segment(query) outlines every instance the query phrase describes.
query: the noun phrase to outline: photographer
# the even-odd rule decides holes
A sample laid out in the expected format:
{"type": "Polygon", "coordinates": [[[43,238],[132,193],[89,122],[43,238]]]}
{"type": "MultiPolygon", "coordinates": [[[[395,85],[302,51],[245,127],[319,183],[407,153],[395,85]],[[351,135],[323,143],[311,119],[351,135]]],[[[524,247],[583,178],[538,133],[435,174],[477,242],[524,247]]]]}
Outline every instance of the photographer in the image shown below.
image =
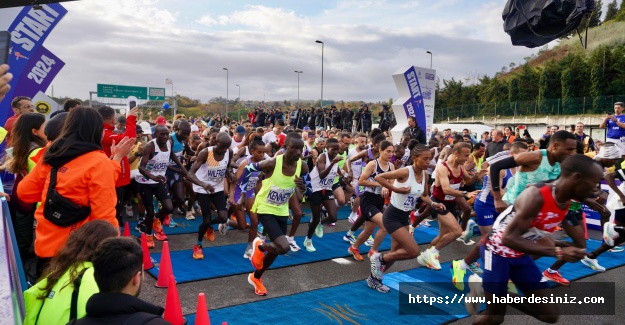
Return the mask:
{"type": "Polygon", "coordinates": [[[372,123],[372,117],[371,112],[366,104],[365,106],[364,104],[362,111],[361,120],[362,118],[362,129],[364,133],[368,133],[371,131],[372,123]]]}
{"type": "Polygon", "coordinates": [[[352,131],[352,121],[354,114],[354,113],[351,109],[351,107],[347,106],[348,107],[343,107],[341,113],[341,120],[342,124],[341,129],[350,132],[352,131]]]}
{"type": "Polygon", "coordinates": [[[319,107],[315,112],[314,114],[315,124],[318,127],[323,127],[325,130],[325,124],[326,124],[324,111],[323,108],[319,107]]]}
{"type": "Polygon", "coordinates": [[[340,119],[341,113],[338,111],[336,106],[334,105],[332,105],[330,115],[331,113],[331,121],[330,125],[333,127],[340,127],[339,122],[340,124],[340,119]]]}
{"type": "Polygon", "coordinates": [[[307,118],[307,124],[311,130],[315,130],[315,112],[313,107],[309,107],[306,112],[307,118]]]}
{"type": "Polygon", "coordinates": [[[394,126],[392,124],[393,118],[393,114],[390,110],[390,109],[389,105],[383,104],[383,109],[379,112],[379,116],[381,117],[380,121],[380,125],[379,127],[383,132],[387,131],[394,126]]]}
{"type": "Polygon", "coordinates": [[[299,115],[299,109],[295,107],[294,106],[291,110],[289,117],[289,125],[295,128],[297,128],[297,123],[299,115]]]}

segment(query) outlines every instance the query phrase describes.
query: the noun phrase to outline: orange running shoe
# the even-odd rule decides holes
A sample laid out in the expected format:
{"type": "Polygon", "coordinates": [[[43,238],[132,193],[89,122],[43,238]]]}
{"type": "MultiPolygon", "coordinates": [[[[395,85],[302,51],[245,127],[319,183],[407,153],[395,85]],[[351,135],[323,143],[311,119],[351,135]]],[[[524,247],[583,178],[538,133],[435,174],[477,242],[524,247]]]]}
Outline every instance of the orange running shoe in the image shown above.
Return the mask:
{"type": "Polygon", "coordinates": [[[254,278],[254,274],[253,272],[248,275],[248,283],[249,283],[254,286],[255,292],[255,294],[262,296],[266,296],[267,295],[267,291],[262,282],[262,277],[258,279],[254,278]]]}
{"type": "Polygon", "coordinates": [[[261,270],[263,267],[263,262],[265,254],[259,248],[259,246],[263,244],[263,242],[259,237],[255,238],[252,244],[252,255],[250,259],[252,264],[255,268],[257,270],[261,270]]]}
{"type": "Polygon", "coordinates": [[[154,218],[153,224],[153,228],[155,232],[162,232],[162,224],[158,218],[154,218]]]}
{"type": "Polygon", "coordinates": [[[215,239],[215,233],[213,227],[212,229],[212,224],[211,227],[208,228],[205,234],[205,238],[209,241],[214,241],[215,239]]]}
{"type": "Polygon", "coordinates": [[[193,248],[193,259],[200,260],[198,259],[203,259],[204,257],[202,249],[202,246],[198,244],[195,244],[193,248]]]}
{"type": "Polygon", "coordinates": [[[162,224],[165,226],[170,226],[171,222],[171,218],[169,214],[167,215],[166,215],[162,224]]]}
{"type": "Polygon", "coordinates": [[[154,240],[154,236],[152,235],[147,235],[146,237],[147,247],[150,248],[154,248],[155,246],[154,240]]]}
{"type": "Polygon", "coordinates": [[[564,286],[568,286],[570,285],[570,281],[562,277],[559,271],[554,272],[556,273],[551,273],[547,270],[546,269],[543,273],[543,279],[547,279],[549,280],[557,283],[564,286]]]}
{"type": "Polygon", "coordinates": [[[356,248],[350,245],[348,252],[352,255],[355,260],[359,261],[363,261],[363,258],[359,252],[360,251],[356,248]]]}

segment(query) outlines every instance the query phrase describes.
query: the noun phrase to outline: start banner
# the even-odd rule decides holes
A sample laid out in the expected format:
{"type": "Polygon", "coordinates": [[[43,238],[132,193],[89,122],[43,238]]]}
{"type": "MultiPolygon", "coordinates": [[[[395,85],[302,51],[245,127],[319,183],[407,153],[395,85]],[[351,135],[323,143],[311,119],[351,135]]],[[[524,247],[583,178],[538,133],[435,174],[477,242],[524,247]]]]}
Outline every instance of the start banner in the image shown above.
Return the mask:
{"type": "Polygon", "coordinates": [[[400,69],[392,75],[400,97],[393,103],[393,110],[398,125],[391,130],[394,139],[399,139],[403,130],[408,126],[407,120],[410,116],[414,117],[418,125],[428,134],[430,133],[433,123],[435,97],[436,75],[436,70],[419,67],[411,66],[400,69]]]}

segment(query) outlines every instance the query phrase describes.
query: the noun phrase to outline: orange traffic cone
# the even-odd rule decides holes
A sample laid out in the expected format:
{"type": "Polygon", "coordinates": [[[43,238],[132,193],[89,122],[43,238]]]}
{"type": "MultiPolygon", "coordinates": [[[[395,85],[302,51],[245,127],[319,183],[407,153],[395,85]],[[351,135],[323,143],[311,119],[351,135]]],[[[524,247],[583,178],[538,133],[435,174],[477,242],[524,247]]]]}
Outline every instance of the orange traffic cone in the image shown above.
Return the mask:
{"type": "Polygon", "coordinates": [[[130,227],[128,222],[126,222],[124,226],[123,236],[128,237],[130,236],[130,227]]]}
{"type": "Polygon", "coordinates": [[[182,325],[186,323],[186,319],[183,317],[178,292],[176,286],[175,280],[173,275],[170,275],[169,280],[169,284],[164,313],[163,318],[168,321],[173,325],[182,325]]]}
{"type": "Polygon", "coordinates": [[[171,262],[169,250],[167,241],[164,241],[161,256],[161,262],[160,260],[158,279],[155,286],[159,288],[167,288],[169,284],[170,279],[173,275],[171,262]]]}
{"type": "Polygon", "coordinates": [[[198,301],[196,311],[195,325],[210,325],[210,318],[208,313],[206,301],[204,293],[200,293],[198,296],[198,301]]]}
{"type": "Polygon", "coordinates": [[[142,232],[141,233],[141,243],[143,254],[143,268],[144,270],[148,270],[152,268],[153,266],[147,244],[146,238],[146,234],[142,232]]]}

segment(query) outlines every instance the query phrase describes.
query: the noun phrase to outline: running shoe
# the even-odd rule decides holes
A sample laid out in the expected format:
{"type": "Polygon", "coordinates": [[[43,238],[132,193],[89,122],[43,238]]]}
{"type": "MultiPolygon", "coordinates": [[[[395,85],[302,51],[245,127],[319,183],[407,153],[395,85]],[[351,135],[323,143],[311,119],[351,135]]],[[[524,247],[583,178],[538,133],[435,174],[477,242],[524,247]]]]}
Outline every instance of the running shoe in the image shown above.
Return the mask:
{"type": "Polygon", "coordinates": [[[366,240],[365,245],[371,247],[374,245],[374,238],[371,236],[366,240]]]}
{"type": "Polygon", "coordinates": [[[258,247],[264,243],[258,238],[255,238],[253,242],[252,243],[252,252],[251,257],[250,259],[252,264],[256,270],[261,270],[263,267],[263,262],[265,254],[258,247]]]}
{"type": "Polygon", "coordinates": [[[195,220],[195,215],[194,217],[193,211],[187,211],[185,216],[186,220],[195,220]]]}
{"type": "Polygon", "coordinates": [[[353,235],[349,235],[347,234],[343,236],[343,240],[350,243],[351,244],[353,244],[356,240],[357,238],[353,235]]]}
{"type": "Polygon", "coordinates": [[[218,229],[221,234],[225,236],[227,234],[228,228],[228,224],[226,223],[221,223],[220,225],[219,223],[218,229]]]}
{"type": "Polygon", "coordinates": [[[155,246],[154,240],[154,236],[152,235],[147,235],[146,238],[147,247],[150,248],[154,248],[155,246]]]}
{"type": "Polygon", "coordinates": [[[294,238],[295,237],[290,236],[286,236],[288,243],[289,241],[290,249],[292,252],[296,252],[300,250],[301,249],[296,242],[294,238]]]}
{"type": "Polygon", "coordinates": [[[358,248],[356,248],[350,245],[350,246],[348,249],[348,253],[350,253],[353,257],[354,259],[358,261],[362,261],[364,260],[360,253],[359,252],[358,248]]]}
{"type": "Polygon", "coordinates": [[[202,250],[202,246],[198,244],[195,244],[193,248],[193,259],[200,260],[198,259],[203,259],[204,257],[202,250]]]}
{"type": "Polygon", "coordinates": [[[619,234],[618,233],[615,229],[616,225],[615,224],[610,222],[606,222],[603,227],[603,240],[605,241],[608,246],[614,246],[614,240],[618,238],[619,234]]]}
{"type": "Polygon", "coordinates": [[[313,245],[312,240],[312,239],[305,238],[304,243],[304,245],[307,251],[310,252],[315,252],[316,250],[313,245]]]}
{"type": "Polygon", "coordinates": [[[293,214],[291,210],[289,210],[289,220],[293,220],[293,214]]]}
{"type": "Polygon", "coordinates": [[[266,241],[266,236],[262,234],[259,234],[258,237],[264,244],[266,241]]]}
{"type": "Polygon", "coordinates": [[[428,253],[427,249],[426,251],[420,253],[420,254],[417,258],[417,262],[421,265],[425,267],[429,267],[427,255],[428,253]]]}
{"type": "Polygon", "coordinates": [[[248,283],[249,283],[254,286],[255,291],[255,295],[256,294],[260,296],[265,296],[267,295],[267,291],[262,282],[262,277],[258,279],[254,278],[254,274],[253,272],[248,275],[248,283]]]}
{"type": "Polygon", "coordinates": [[[624,248],[621,246],[616,246],[609,250],[609,251],[614,253],[618,253],[623,252],[624,248]]]}
{"type": "Polygon", "coordinates": [[[376,279],[380,281],[384,278],[384,274],[382,270],[382,263],[380,259],[381,254],[377,253],[375,253],[371,256],[370,260],[371,266],[371,276],[376,279]]]}
{"type": "Polygon", "coordinates": [[[543,273],[543,279],[546,279],[557,283],[564,286],[568,286],[570,285],[570,281],[562,277],[559,271],[557,271],[554,273],[552,273],[547,270],[546,269],[543,273]]]}
{"type": "Polygon", "coordinates": [[[142,222],[138,222],[136,226],[135,225],[135,230],[139,232],[146,232],[146,227],[144,223],[142,222]]]}
{"type": "Polygon", "coordinates": [[[469,269],[472,273],[477,274],[482,274],[483,272],[483,268],[482,270],[481,266],[479,262],[473,262],[470,266],[469,264],[469,269]]]}
{"type": "Polygon", "coordinates": [[[564,229],[562,227],[558,226],[557,225],[555,231],[561,231],[564,229]]]}
{"type": "Polygon", "coordinates": [[[597,259],[592,259],[586,256],[581,260],[582,264],[583,264],[587,266],[596,271],[601,272],[605,272],[606,269],[600,265],[598,264],[597,259]]]}
{"type": "Polygon", "coordinates": [[[462,270],[461,266],[462,262],[462,260],[453,260],[451,266],[450,265],[450,270],[452,277],[452,282],[456,288],[460,291],[464,291],[464,279],[466,272],[466,270],[462,270]]]}
{"type": "Polygon", "coordinates": [[[154,218],[153,224],[153,228],[155,232],[158,231],[158,232],[162,232],[162,224],[158,218],[154,218]]]}
{"type": "Polygon", "coordinates": [[[327,225],[331,226],[335,226],[337,224],[335,223],[331,223],[327,225]]]}
{"type": "Polygon", "coordinates": [[[511,293],[518,294],[519,294],[519,292],[515,284],[510,280],[509,279],[507,286],[507,291],[511,293]]]}
{"type": "Polygon", "coordinates": [[[419,223],[419,226],[430,227],[431,227],[430,223],[429,223],[430,221],[426,219],[425,219],[419,223]]]}
{"type": "Polygon", "coordinates": [[[370,249],[368,253],[368,258],[371,259],[372,255],[378,253],[378,251],[371,249],[370,249]]]}
{"type": "Polygon", "coordinates": [[[382,283],[381,281],[370,275],[366,280],[367,284],[369,287],[382,293],[386,293],[390,292],[390,288],[382,283]]]}
{"type": "Polygon", "coordinates": [[[133,213],[132,205],[128,204],[125,207],[126,215],[129,217],[133,217],[134,214],[133,213]]]}
{"type": "Polygon", "coordinates": [[[468,277],[468,283],[470,290],[466,297],[470,299],[465,299],[465,305],[466,309],[470,315],[477,315],[481,304],[478,301],[477,303],[475,298],[484,297],[484,291],[482,285],[482,278],[475,274],[468,277]]]}
{"type": "Polygon", "coordinates": [[[322,238],[324,233],[323,232],[323,227],[321,223],[319,223],[316,228],[315,230],[315,234],[318,238],[322,238]]]}
{"type": "Polygon", "coordinates": [[[153,226],[154,234],[154,238],[159,241],[166,241],[167,239],[167,237],[163,230],[161,222],[157,219],[155,219],[154,222],[153,226]]]}
{"type": "Polygon", "coordinates": [[[348,218],[348,222],[351,224],[355,223],[358,217],[357,213],[356,212],[352,212],[349,216],[348,218]]]}
{"type": "Polygon", "coordinates": [[[249,247],[248,248],[247,247],[243,256],[243,258],[248,259],[250,259],[252,255],[252,249],[253,248],[249,247]]]}
{"type": "Polygon", "coordinates": [[[178,225],[174,220],[173,218],[170,218],[170,222],[168,226],[168,227],[173,228],[178,226],[178,225]]]}
{"type": "Polygon", "coordinates": [[[426,254],[427,262],[427,267],[434,270],[440,270],[441,268],[439,260],[439,253],[432,254],[431,252],[428,252],[427,256],[426,254]]]}
{"type": "Polygon", "coordinates": [[[171,218],[169,214],[165,216],[162,223],[165,226],[170,226],[171,220],[171,218]]]}
{"type": "Polygon", "coordinates": [[[215,239],[215,234],[214,230],[211,225],[207,230],[204,236],[208,241],[214,241],[215,239]]]}
{"type": "Polygon", "coordinates": [[[257,228],[257,232],[259,236],[262,236],[264,231],[264,228],[262,224],[259,224],[257,228]]]}

